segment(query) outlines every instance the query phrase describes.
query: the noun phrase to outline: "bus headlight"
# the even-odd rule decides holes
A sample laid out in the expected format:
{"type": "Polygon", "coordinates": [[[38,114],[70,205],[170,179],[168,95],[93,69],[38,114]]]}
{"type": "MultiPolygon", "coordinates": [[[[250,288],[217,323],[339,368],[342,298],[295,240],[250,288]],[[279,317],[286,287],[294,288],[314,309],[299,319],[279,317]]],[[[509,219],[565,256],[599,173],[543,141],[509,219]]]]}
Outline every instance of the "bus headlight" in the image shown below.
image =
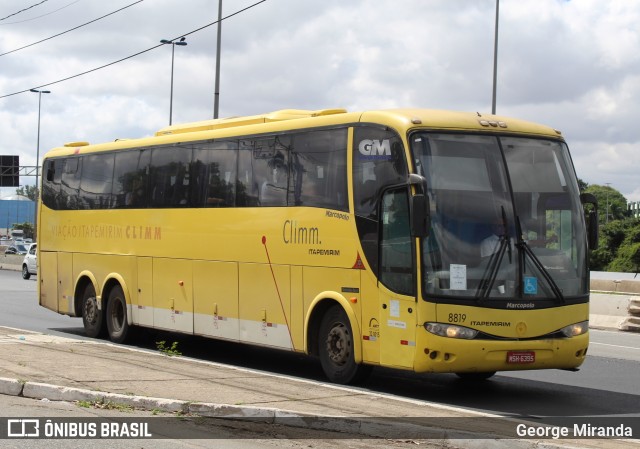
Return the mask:
{"type": "Polygon", "coordinates": [[[582,322],[576,323],[565,327],[560,330],[566,337],[573,337],[581,335],[588,331],[589,323],[587,320],[582,322]]]}
{"type": "Polygon", "coordinates": [[[435,323],[425,322],[424,326],[427,331],[436,335],[450,338],[469,339],[474,339],[477,335],[479,331],[470,328],[454,325],[439,323],[435,323]]]}

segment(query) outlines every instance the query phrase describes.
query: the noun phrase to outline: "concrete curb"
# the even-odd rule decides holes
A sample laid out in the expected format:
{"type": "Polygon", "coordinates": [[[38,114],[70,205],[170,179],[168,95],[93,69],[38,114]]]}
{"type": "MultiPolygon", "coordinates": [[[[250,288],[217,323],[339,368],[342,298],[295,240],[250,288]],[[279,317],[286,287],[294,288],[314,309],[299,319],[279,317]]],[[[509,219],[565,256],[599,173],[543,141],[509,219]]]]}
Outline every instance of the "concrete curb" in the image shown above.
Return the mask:
{"type": "Polygon", "coordinates": [[[23,383],[17,380],[4,378],[0,378],[0,394],[15,396],[21,395],[23,390],[23,383]]]}
{"type": "Polygon", "coordinates": [[[170,413],[189,413],[206,417],[233,418],[254,418],[268,422],[274,422],[277,415],[287,416],[306,417],[306,415],[295,412],[283,411],[276,409],[206,403],[197,403],[179,400],[127,395],[105,392],[33,382],[22,382],[18,380],[7,378],[0,378],[0,394],[24,397],[34,399],[47,399],[53,401],[62,401],[73,402],[77,401],[102,402],[110,402],[147,410],[158,410],[170,413]]]}
{"type": "Polygon", "coordinates": [[[389,433],[394,434],[400,430],[410,438],[423,439],[426,431],[431,438],[444,442],[452,440],[460,441],[464,439],[464,447],[470,449],[491,447],[496,448],[553,449],[575,447],[565,440],[556,444],[542,440],[527,440],[500,438],[489,438],[485,435],[468,431],[427,427],[409,423],[385,423],[366,418],[361,419],[335,416],[320,416],[279,409],[207,403],[197,403],[178,400],[126,395],[34,382],[24,382],[14,379],[0,377],[0,394],[24,397],[34,399],[71,402],[80,401],[90,401],[111,402],[140,409],[164,411],[170,413],[183,413],[212,418],[245,419],[257,422],[277,424],[285,426],[360,435],[364,438],[388,438],[389,433]]]}

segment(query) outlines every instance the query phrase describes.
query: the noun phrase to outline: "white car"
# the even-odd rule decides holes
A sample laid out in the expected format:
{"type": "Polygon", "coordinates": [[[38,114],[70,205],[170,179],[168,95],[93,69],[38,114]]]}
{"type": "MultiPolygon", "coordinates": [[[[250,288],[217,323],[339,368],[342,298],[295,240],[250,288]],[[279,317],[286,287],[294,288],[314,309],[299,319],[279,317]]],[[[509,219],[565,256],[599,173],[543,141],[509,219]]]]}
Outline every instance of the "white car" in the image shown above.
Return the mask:
{"type": "Polygon", "coordinates": [[[29,279],[32,274],[37,274],[37,244],[31,244],[27,253],[24,258],[22,265],[22,276],[25,280],[29,279]]]}

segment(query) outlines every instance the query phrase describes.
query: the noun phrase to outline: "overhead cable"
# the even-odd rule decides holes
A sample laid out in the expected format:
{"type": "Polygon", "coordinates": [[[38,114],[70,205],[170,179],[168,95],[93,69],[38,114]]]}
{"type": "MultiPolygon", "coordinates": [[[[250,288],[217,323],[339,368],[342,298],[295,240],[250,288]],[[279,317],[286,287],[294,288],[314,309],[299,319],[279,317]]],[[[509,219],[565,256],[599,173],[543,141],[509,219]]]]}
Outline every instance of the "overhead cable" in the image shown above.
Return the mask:
{"type": "Polygon", "coordinates": [[[5,20],[7,20],[6,19],[19,14],[30,9],[40,5],[49,0],[42,0],[42,1],[36,4],[32,5],[17,12],[11,14],[5,17],[1,18],[0,17],[0,21],[5,20]]]}
{"type": "MultiPolygon", "coordinates": [[[[0,99],[31,91],[31,89],[40,89],[40,88],[53,85],[79,77],[83,75],[97,71],[106,68],[148,52],[164,45],[165,44],[160,44],[112,62],[68,77],[29,88],[23,90],[0,96],[0,99]]],[[[235,16],[267,1],[268,0],[261,0],[257,2],[222,18],[222,21],[235,16]]],[[[185,37],[200,31],[218,23],[218,21],[213,22],[191,31],[187,33],[183,33],[174,38],[168,39],[172,41],[181,37],[185,37]]]]}
{"type": "Polygon", "coordinates": [[[43,14],[26,19],[17,21],[4,23],[0,23],[0,26],[12,25],[17,24],[28,22],[35,20],[54,14],[75,4],[83,0],[76,0],[63,6],[43,14]]]}
{"type": "Polygon", "coordinates": [[[78,29],[107,17],[137,4],[145,0],[138,0],[138,1],[112,12],[90,21],[60,33],[54,35],[36,42],[29,44],[19,48],[2,53],[0,53],[0,57],[38,44],[62,35],[78,29]]]}

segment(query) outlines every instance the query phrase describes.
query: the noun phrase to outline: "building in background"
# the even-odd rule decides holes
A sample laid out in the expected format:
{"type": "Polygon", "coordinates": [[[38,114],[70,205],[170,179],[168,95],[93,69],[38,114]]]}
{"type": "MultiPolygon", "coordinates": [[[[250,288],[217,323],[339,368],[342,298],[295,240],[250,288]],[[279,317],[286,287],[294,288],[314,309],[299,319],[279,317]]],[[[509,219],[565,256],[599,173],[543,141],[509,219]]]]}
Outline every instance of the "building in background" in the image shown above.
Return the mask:
{"type": "Polygon", "coordinates": [[[0,197],[0,235],[7,236],[14,223],[23,223],[28,222],[33,223],[34,219],[34,202],[25,196],[13,194],[0,197]]]}
{"type": "Polygon", "coordinates": [[[640,219],[640,201],[636,201],[638,202],[629,202],[628,205],[628,210],[631,216],[637,219],[640,219]]]}

